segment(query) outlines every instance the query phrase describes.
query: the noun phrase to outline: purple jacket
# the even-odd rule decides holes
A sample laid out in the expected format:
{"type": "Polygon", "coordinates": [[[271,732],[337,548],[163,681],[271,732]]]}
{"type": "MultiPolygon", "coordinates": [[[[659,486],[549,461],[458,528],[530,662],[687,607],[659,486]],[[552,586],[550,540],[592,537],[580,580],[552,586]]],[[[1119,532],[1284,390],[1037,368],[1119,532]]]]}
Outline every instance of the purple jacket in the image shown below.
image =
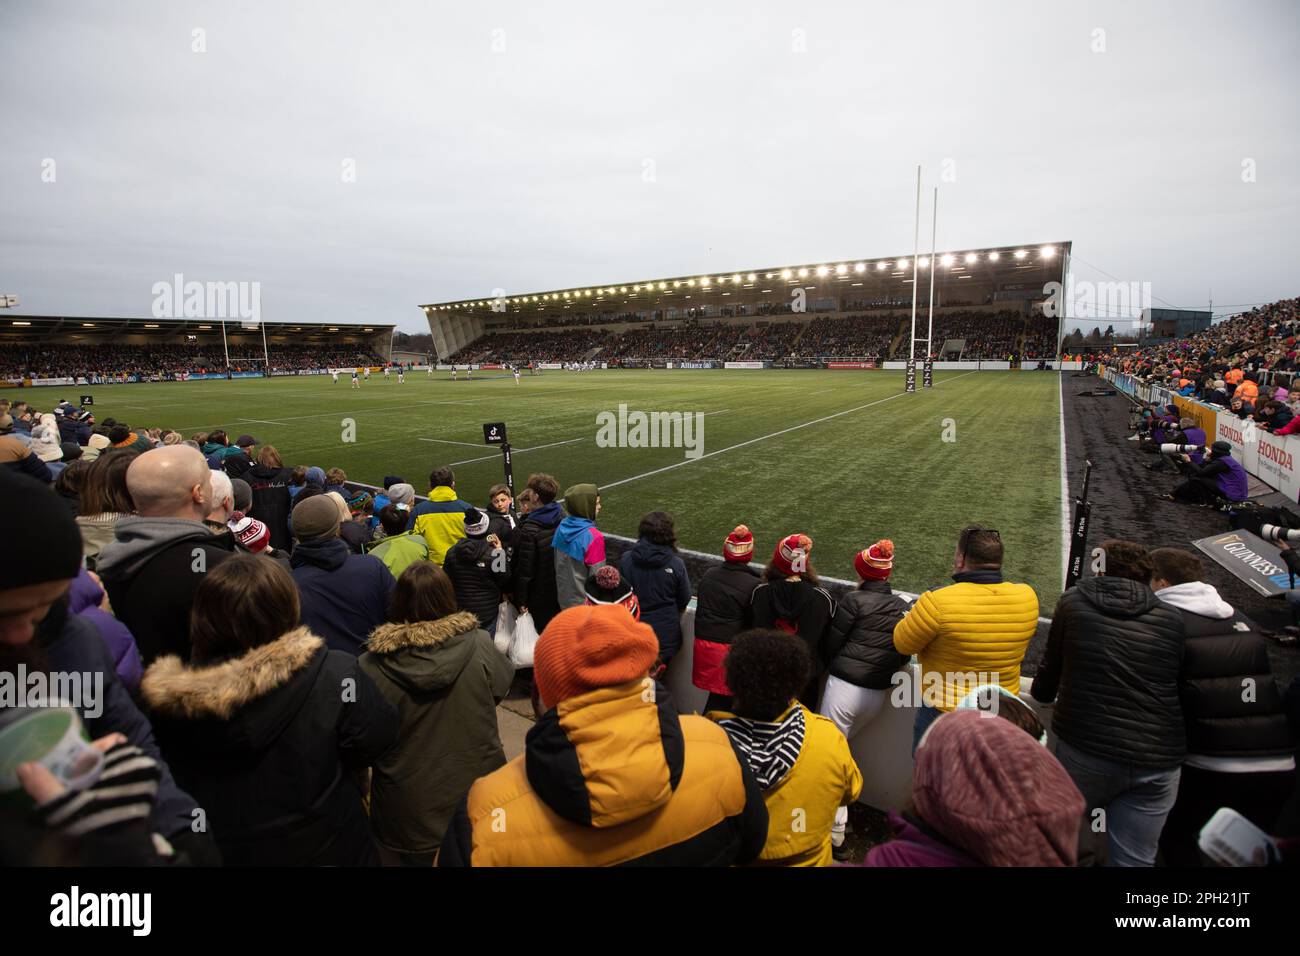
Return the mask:
{"type": "Polygon", "coordinates": [[[892,840],[874,847],[868,853],[863,865],[869,867],[975,867],[983,865],[963,851],[923,831],[909,820],[891,811],[889,815],[889,823],[896,836],[892,840]]]}
{"type": "Polygon", "coordinates": [[[1226,466],[1227,471],[1219,473],[1216,478],[1220,490],[1229,501],[1241,501],[1246,499],[1248,492],[1248,481],[1247,474],[1243,466],[1234,458],[1226,456],[1221,458],[1215,458],[1215,462],[1220,462],[1226,466]]]}
{"type": "Polygon", "coordinates": [[[107,646],[114,661],[116,673],[128,692],[133,695],[137,692],[142,676],[142,665],[134,637],[125,624],[99,607],[105,592],[83,568],[72,584],[69,594],[69,611],[80,616],[93,624],[107,646]]]}

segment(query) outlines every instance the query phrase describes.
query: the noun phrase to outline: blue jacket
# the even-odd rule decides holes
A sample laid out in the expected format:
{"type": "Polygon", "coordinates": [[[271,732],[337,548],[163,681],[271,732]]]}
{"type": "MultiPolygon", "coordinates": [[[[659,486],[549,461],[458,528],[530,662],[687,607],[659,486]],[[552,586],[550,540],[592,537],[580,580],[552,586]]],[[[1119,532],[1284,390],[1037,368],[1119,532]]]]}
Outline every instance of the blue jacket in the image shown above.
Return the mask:
{"type": "Polygon", "coordinates": [[[690,601],[692,593],[688,572],[682,559],[669,547],[640,538],[634,546],[622,555],[620,568],[623,576],[631,586],[641,608],[641,622],[651,625],[659,642],[660,658],[666,662],[680,650],[682,639],[680,618],[690,601]]]}
{"type": "Polygon", "coordinates": [[[290,557],[292,573],[299,590],[301,602],[301,623],[323,638],[329,648],[357,655],[363,651],[365,642],[374,629],[385,622],[389,597],[395,586],[395,579],[383,562],[370,555],[352,554],[343,540],[336,537],[324,540],[299,541],[290,557]]]}

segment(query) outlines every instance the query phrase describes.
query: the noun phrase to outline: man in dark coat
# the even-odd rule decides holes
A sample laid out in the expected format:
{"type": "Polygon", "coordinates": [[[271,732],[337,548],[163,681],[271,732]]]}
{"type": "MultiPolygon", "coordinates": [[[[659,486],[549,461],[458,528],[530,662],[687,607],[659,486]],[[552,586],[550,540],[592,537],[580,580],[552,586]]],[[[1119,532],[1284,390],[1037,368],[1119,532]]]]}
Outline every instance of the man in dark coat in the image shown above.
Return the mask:
{"type": "Polygon", "coordinates": [[[1183,716],[1188,738],[1188,753],[1182,768],[1177,798],[1159,841],[1168,866],[1197,866],[1202,860],[1196,841],[1200,830],[1219,807],[1229,806],[1269,833],[1296,783],[1294,745],[1279,689],[1273,676],[1264,638],[1252,628],[1250,621],[1221,598],[1214,587],[1203,581],[1204,567],[1195,552],[1165,547],[1151,553],[1155,570],[1151,584],[1157,598],[1180,611],[1186,632],[1184,660],[1180,680],[1183,716]]]}
{"type": "Polygon", "coordinates": [[[513,556],[513,602],[519,610],[530,612],[539,635],[559,610],[554,552],[551,543],[554,533],[564,516],[561,506],[555,499],[559,492],[558,482],[549,475],[535,474],[529,477],[528,486],[535,493],[540,504],[515,528],[513,556]]]}
{"type": "Polygon", "coordinates": [[[300,592],[302,622],[323,638],[331,649],[360,654],[371,631],[385,621],[389,597],[395,585],[395,579],[383,562],[370,555],[352,554],[344,541],[339,538],[340,514],[335,501],[325,494],[299,501],[292,513],[294,533],[297,542],[290,559],[292,574],[300,592]]]}
{"type": "Polygon", "coordinates": [[[215,534],[203,523],[213,506],[211,475],[201,454],[184,445],[173,445],[139,454],[127,470],[127,485],[138,515],[124,517],[117,522],[114,540],[102,549],[95,564],[116,614],[135,636],[145,668],[163,652],[189,658],[189,613],[193,595],[204,574],[234,554],[234,538],[229,533],[215,534]]]}
{"type": "Polygon", "coordinates": [[[1065,591],[1057,605],[1045,650],[1032,684],[1032,697],[1043,703],[1056,703],[1051,727],[1058,739],[1056,754],[1086,798],[1089,815],[1103,810],[1111,866],[1153,866],[1160,832],[1174,803],[1187,744],[1179,695],[1185,631],[1180,612],[1158,600],[1148,585],[1154,568],[1145,548],[1130,541],[1103,541],[1104,571],[1065,591]]]}
{"type": "Polygon", "coordinates": [[[289,528],[289,518],[292,502],[288,483],[292,470],[273,463],[279,460],[277,454],[272,460],[266,456],[263,448],[258,461],[241,476],[251,488],[252,502],[248,515],[262,522],[269,529],[271,546],[278,551],[288,552],[292,546],[292,535],[289,528]]]}
{"type": "Polygon", "coordinates": [[[709,692],[704,711],[732,710],[731,692],[726,683],[724,663],[734,637],[753,626],[752,594],[761,581],[760,571],[750,565],[754,549],[753,535],[746,525],[738,525],[724,541],[723,563],[708,570],[699,582],[695,615],[692,666],[692,681],[695,686],[709,692]]]}

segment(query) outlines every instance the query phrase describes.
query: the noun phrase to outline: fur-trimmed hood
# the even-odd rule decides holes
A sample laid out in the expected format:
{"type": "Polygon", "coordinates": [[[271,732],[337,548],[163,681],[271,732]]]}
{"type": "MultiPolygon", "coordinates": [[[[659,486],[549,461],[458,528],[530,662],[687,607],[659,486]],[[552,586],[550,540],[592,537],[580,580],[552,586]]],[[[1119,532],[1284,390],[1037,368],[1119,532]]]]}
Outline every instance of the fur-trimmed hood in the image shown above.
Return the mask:
{"type": "Polygon", "coordinates": [[[434,691],[449,687],[458,677],[473,656],[473,634],[479,630],[478,618],[473,614],[463,610],[439,619],[410,623],[393,623],[381,625],[371,635],[367,643],[366,655],[380,672],[396,683],[412,691],[434,691]]]}
{"type": "Polygon", "coordinates": [[[305,627],[299,627],[271,642],[248,651],[241,656],[210,665],[183,663],[177,656],[162,656],[148,668],[141,683],[141,694],[152,715],[163,720],[204,725],[211,736],[223,739],[233,746],[256,746],[274,738],[299,710],[326,655],[324,641],[305,627]]]}

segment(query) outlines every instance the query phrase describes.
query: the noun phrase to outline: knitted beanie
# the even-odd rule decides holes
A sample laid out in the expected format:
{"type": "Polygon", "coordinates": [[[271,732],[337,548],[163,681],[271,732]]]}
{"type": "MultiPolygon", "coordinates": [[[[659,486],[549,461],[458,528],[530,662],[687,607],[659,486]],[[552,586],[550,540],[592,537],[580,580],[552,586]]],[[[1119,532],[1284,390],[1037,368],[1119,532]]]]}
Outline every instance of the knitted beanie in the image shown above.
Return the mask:
{"type": "Polygon", "coordinates": [[[245,515],[241,512],[235,511],[226,523],[242,547],[253,553],[259,553],[266,549],[270,541],[269,528],[263,523],[245,515]]]}
{"type": "Polygon", "coordinates": [[[626,608],[636,620],[640,619],[639,603],[631,586],[622,576],[618,568],[612,565],[602,565],[588,579],[585,586],[586,600],[587,605],[620,605],[626,608]]]}
{"type": "Polygon", "coordinates": [[[747,564],[751,561],[754,548],[753,536],[748,527],[742,524],[737,526],[727,537],[724,543],[724,551],[723,556],[726,561],[747,564]]]}
{"type": "Polygon", "coordinates": [[[82,563],[82,548],[79,530],[64,502],[47,485],[6,468],[0,468],[0,495],[6,506],[0,510],[0,539],[23,551],[20,559],[15,553],[11,559],[0,563],[0,590],[8,590],[39,584],[76,578],[82,563]]]}
{"type": "Polygon", "coordinates": [[[464,511],[464,526],[467,537],[474,539],[481,539],[487,536],[490,523],[489,516],[471,505],[464,511]]]}
{"type": "Polygon", "coordinates": [[[774,551],[772,564],[783,577],[788,577],[803,573],[807,568],[807,561],[814,542],[807,536],[800,534],[792,534],[781,540],[774,551]]]}
{"type": "Polygon", "coordinates": [[[337,504],[325,495],[318,495],[296,503],[291,516],[294,535],[300,541],[333,537],[338,535],[340,524],[340,516],[337,504]]]}
{"type": "Polygon", "coordinates": [[[623,608],[612,605],[584,605],[563,610],[550,621],[535,646],[534,677],[544,707],[551,708],[564,701],[596,689],[623,684],[646,677],[658,656],[659,646],[652,628],[633,619],[623,608]]]}
{"type": "Polygon", "coordinates": [[[854,563],[858,575],[865,580],[887,580],[891,574],[894,554],[894,546],[892,541],[888,539],[881,539],[874,544],[861,551],[855,556],[854,563]]]}

